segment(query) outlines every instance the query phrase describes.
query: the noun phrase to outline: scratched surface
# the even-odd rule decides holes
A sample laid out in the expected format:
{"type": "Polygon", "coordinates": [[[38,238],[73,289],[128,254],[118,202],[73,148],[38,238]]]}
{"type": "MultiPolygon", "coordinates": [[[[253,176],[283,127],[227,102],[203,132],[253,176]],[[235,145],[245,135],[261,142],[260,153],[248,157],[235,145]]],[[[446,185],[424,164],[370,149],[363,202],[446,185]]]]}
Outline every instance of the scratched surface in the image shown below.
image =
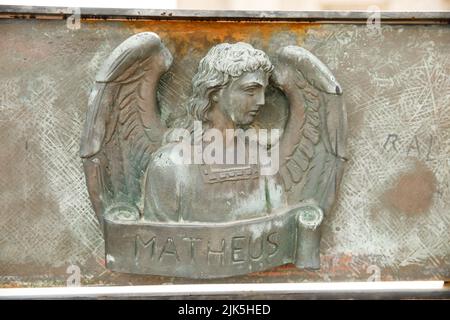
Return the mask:
{"type": "MultiPolygon", "coordinates": [[[[68,29],[64,21],[2,20],[0,24],[0,164],[0,287],[65,285],[69,265],[80,266],[82,284],[149,284],[207,282],[176,278],[119,274],[105,270],[102,236],[88,198],[81,162],[78,156],[79,141],[93,79],[102,62],[115,46],[132,34],[142,31],[156,31],[176,58],[172,70],[162,81],[160,88],[164,119],[169,122],[189,92],[191,79],[199,60],[212,45],[221,42],[247,41],[271,54],[282,45],[295,44],[304,46],[329,66],[343,87],[349,122],[348,161],[335,210],[325,218],[321,245],[322,269],[316,272],[298,270],[289,265],[264,272],[213,281],[218,282],[268,282],[450,279],[450,273],[450,83],[450,28],[446,26],[381,25],[381,30],[372,30],[362,25],[316,25],[288,23],[140,22],[82,22],[79,30],[68,29]]],[[[285,108],[269,109],[260,120],[271,126],[278,126],[286,116],[285,108]]],[[[271,104],[276,104],[278,98],[274,96],[271,104]]]]}

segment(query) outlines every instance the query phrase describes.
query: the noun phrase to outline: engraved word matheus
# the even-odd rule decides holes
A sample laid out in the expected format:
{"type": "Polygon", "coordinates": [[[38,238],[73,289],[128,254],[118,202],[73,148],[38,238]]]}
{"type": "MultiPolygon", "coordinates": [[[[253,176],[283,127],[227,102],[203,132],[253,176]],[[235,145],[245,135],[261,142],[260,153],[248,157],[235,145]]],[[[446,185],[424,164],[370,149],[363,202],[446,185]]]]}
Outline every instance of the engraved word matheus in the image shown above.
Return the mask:
{"type": "Polygon", "coordinates": [[[201,278],[225,277],[258,271],[293,262],[298,268],[320,269],[319,249],[322,221],[331,210],[342,175],[345,160],[346,116],[342,98],[342,89],[331,72],[319,59],[303,48],[296,46],[283,47],[272,57],[246,43],[223,43],[213,46],[201,60],[192,81],[191,95],[184,105],[184,112],[168,125],[162,120],[159,103],[159,80],[172,66],[172,56],[156,33],[144,32],[130,37],[113,51],[100,68],[89,101],[87,117],[81,143],[81,151],[90,199],[104,232],[107,268],[119,272],[201,278]],[[263,128],[257,124],[261,109],[265,107],[267,96],[276,92],[288,103],[287,121],[278,130],[282,135],[262,135],[263,128]],[[270,154],[270,161],[259,161],[261,157],[251,157],[254,150],[261,154],[270,154]],[[250,132],[257,132],[255,144],[250,132]]]}

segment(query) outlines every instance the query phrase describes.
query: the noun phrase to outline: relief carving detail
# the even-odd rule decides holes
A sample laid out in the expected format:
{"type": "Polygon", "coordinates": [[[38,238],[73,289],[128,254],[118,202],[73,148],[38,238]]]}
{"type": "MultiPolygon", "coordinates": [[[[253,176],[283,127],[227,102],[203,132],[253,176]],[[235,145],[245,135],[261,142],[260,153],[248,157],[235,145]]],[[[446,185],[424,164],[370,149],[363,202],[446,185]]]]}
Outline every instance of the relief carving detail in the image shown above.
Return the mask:
{"type": "Polygon", "coordinates": [[[303,48],[296,46],[281,47],[273,58],[246,43],[223,43],[213,46],[199,64],[197,72],[193,78],[191,96],[184,104],[185,114],[179,117],[168,127],[161,119],[158,101],[159,78],[171,68],[173,57],[156,33],[144,32],[130,37],[111,53],[98,72],[88,105],[88,112],[81,143],[81,151],[89,194],[105,237],[107,268],[120,272],[204,278],[223,277],[259,271],[291,262],[300,268],[320,269],[319,249],[322,221],[331,210],[342,175],[345,160],[346,116],[341,96],[343,91],[330,70],[315,56],[303,48]],[[265,107],[267,87],[279,89],[289,102],[288,118],[284,127],[274,131],[254,126],[260,110],[265,107]]]}

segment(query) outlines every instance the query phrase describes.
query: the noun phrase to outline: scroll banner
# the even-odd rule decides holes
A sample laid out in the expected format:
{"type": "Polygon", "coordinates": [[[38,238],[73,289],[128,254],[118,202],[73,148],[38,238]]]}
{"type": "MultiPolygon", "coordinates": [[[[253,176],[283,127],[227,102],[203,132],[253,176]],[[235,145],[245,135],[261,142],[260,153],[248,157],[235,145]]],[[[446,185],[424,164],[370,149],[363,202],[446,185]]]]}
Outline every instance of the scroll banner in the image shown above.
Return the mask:
{"type": "Polygon", "coordinates": [[[222,223],[166,223],[105,220],[106,259],[108,268],[114,271],[129,273],[147,274],[197,278],[217,278],[250,273],[289,263],[301,264],[298,258],[312,253],[300,251],[318,251],[318,243],[311,243],[323,218],[322,210],[314,206],[297,206],[291,207],[280,212],[258,218],[222,223]],[[308,246],[301,242],[309,242],[308,246]]]}

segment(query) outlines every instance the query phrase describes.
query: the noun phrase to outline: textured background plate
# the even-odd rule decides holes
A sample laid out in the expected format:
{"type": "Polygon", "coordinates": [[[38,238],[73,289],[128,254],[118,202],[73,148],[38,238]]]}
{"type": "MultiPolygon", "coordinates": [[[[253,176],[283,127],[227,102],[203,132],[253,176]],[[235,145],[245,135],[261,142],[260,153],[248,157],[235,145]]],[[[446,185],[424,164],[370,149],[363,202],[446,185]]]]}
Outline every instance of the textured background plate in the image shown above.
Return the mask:
{"type": "MultiPolygon", "coordinates": [[[[171,106],[175,113],[189,93],[192,78],[199,60],[212,45],[222,42],[246,41],[271,55],[281,46],[292,44],[303,46],[321,59],[334,73],[343,88],[349,123],[348,160],[335,210],[325,218],[321,247],[322,269],[316,272],[299,270],[291,265],[245,276],[215,280],[213,282],[267,282],[450,279],[450,54],[450,28],[446,25],[391,25],[382,23],[380,29],[371,29],[362,24],[275,22],[154,21],[107,21],[82,19],[79,30],[69,29],[65,20],[33,20],[0,19],[0,26],[0,207],[0,287],[65,285],[69,265],[77,265],[81,270],[81,284],[131,284],[198,283],[207,281],[162,277],[129,275],[111,272],[105,268],[103,239],[88,197],[81,163],[78,153],[81,131],[85,118],[88,97],[96,72],[109,53],[126,38],[137,32],[152,31],[158,33],[174,56],[174,66],[162,81],[160,88],[164,119],[170,121],[171,106]]],[[[278,126],[286,117],[286,108],[273,108],[286,103],[278,93],[269,93],[269,105],[259,121],[270,126],[278,126]]]]}

